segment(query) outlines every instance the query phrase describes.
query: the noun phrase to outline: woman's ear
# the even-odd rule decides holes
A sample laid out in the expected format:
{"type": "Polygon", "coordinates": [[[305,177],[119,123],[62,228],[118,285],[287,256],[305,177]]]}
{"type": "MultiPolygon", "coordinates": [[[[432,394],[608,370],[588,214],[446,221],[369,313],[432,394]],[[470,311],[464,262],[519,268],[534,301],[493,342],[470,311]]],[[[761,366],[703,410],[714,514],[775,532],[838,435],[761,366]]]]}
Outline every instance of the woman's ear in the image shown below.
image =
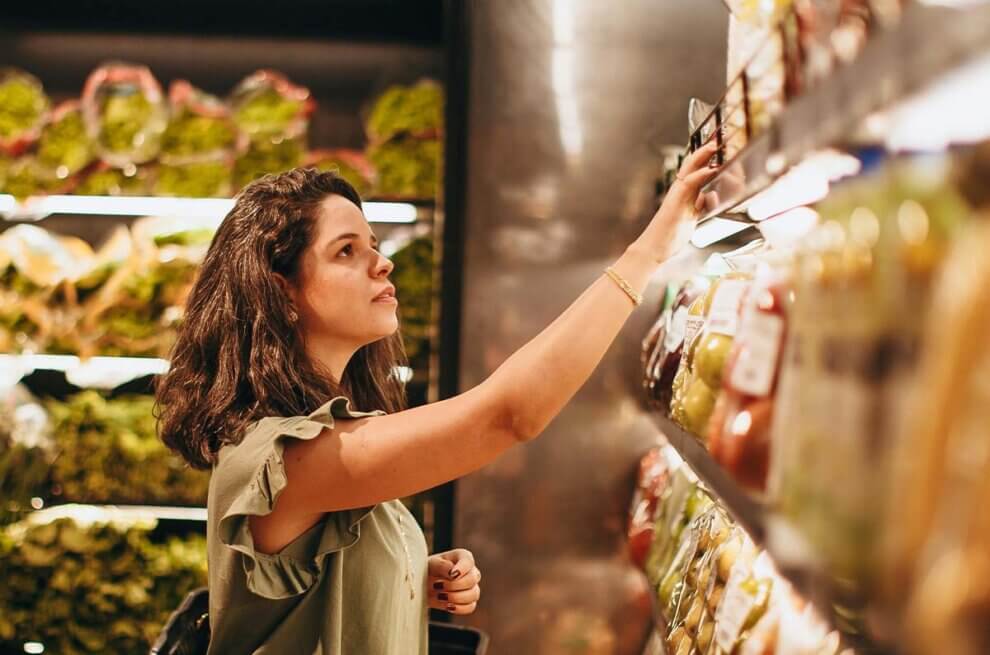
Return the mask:
{"type": "Polygon", "coordinates": [[[276,282],[287,296],[294,300],[294,289],[292,285],[286,277],[280,273],[274,271],[273,276],[276,282]]]}
{"type": "Polygon", "coordinates": [[[297,304],[296,299],[296,289],[283,274],[275,272],[273,275],[276,282],[289,299],[290,303],[288,318],[290,324],[295,324],[299,317],[296,308],[297,304]]]}

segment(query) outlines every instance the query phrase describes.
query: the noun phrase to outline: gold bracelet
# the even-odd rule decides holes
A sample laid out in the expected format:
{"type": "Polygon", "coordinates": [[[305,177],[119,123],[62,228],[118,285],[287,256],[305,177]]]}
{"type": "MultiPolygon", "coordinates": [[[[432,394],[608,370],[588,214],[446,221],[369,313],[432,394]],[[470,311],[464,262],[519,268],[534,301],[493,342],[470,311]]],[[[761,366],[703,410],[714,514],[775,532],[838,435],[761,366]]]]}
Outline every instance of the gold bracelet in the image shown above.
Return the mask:
{"type": "Polygon", "coordinates": [[[643,303],[643,297],[634,290],[623,277],[616,272],[610,265],[605,270],[606,275],[613,280],[632,301],[637,307],[643,303]]]}

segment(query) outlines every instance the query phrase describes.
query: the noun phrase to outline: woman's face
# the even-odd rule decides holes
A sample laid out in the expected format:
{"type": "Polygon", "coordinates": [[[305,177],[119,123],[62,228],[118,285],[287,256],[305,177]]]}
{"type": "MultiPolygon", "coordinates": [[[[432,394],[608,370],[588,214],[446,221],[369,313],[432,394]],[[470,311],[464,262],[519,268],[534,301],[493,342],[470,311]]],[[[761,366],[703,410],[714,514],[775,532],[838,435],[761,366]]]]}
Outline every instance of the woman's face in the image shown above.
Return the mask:
{"type": "Polygon", "coordinates": [[[330,194],[321,204],[316,223],[313,243],[304,251],[292,293],[299,315],[299,327],[307,342],[355,349],[394,334],[398,327],[397,304],[393,287],[387,278],[393,268],[392,262],[377,251],[377,240],[360,209],[344,197],[330,194]]]}

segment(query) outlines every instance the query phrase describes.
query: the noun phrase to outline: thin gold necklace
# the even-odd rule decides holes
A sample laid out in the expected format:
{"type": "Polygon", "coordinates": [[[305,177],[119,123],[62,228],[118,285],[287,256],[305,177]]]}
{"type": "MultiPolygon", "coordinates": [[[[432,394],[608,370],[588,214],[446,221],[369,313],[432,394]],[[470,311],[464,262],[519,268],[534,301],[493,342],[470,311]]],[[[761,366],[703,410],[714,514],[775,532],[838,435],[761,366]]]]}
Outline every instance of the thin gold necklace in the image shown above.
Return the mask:
{"type": "Polygon", "coordinates": [[[398,524],[403,548],[406,558],[406,571],[404,577],[410,593],[410,600],[415,599],[415,586],[413,582],[412,569],[412,560],[407,541],[407,536],[403,522],[403,512],[401,508],[398,511],[398,524]]]}

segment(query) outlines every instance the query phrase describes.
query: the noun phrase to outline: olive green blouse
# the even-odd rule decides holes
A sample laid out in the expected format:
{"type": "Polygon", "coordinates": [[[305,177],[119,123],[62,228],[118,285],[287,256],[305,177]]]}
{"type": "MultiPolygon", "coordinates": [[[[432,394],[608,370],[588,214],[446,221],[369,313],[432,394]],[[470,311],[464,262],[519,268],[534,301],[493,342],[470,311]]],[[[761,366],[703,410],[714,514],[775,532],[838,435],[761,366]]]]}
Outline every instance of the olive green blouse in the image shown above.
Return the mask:
{"type": "Polygon", "coordinates": [[[313,439],[326,427],[333,427],[334,418],[358,418],[382,414],[352,411],[348,398],[336,397],[308,416],[264,418],[248,427],[241,444],[223,447],[213,468],[208,499],[209,615],[212,635],[208,655],[401,655],[424,655],[428,652],[426,587],[427,547],[423,533],[408,510],[396,500],[365,508],[332,512],[277,554],[255,552],[247,516],[270,514],[287,481],[282,456],[287,439],[313,439]]]}

